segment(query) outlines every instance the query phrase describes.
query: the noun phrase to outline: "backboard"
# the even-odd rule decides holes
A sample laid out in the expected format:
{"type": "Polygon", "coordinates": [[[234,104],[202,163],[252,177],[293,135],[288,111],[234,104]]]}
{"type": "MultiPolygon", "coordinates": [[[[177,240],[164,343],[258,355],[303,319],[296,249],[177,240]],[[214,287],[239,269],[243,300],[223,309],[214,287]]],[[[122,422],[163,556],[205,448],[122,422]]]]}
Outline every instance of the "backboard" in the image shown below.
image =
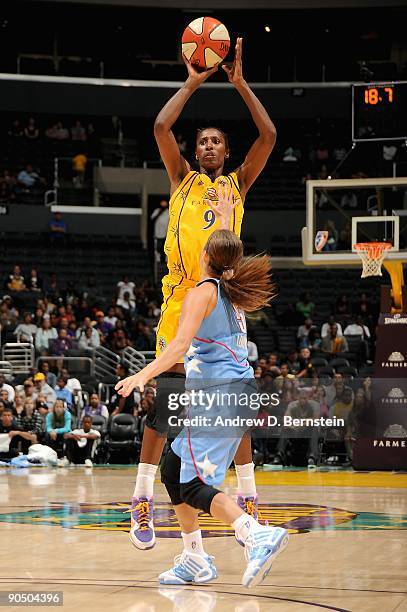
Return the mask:
{"type": "Polygon", "coordinates": [[[307,181],[306,190],[306,226],[302,231],[302,251],[304,264],[312,266],[361,265],[360,259],[354,248],[355,242],[370,242],[381,241],[390,243],[391,247],[387,253],[386,260],[407,261],[407,177],[401,178],[379,178],[316,180],[307,181]]]}

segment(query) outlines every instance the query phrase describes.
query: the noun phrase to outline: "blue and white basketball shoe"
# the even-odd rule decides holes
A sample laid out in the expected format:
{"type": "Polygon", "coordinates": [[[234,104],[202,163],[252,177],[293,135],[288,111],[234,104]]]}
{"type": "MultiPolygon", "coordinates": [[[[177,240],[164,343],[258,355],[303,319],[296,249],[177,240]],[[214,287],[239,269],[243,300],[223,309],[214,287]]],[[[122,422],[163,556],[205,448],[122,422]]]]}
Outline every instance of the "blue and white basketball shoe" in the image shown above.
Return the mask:
{"type": "Polygon", "coordinates": [[[214,558],[208,555],[204,556],[196,554],[190,553],[184,550],[182,554],[176,556],[174,560],[174,567],[167,571],[159,575],[159,583],[167,585],[194,584],[206,583],[217,578],[217,571],[213,562],[214,558]]]}
{"type": "Polygon", "coordinates": [[[247,564],[242,580],[242,585],[251,588],[257,586],[268,574],[275,559],[287,546],[289,539],[288,530],[278,527],[261,527],[252,530],[247,537],[245,544],[245,553],[247,564]]]}
{"type": "MultiPolygon", "coordinates": [[[[239,507],[247,514],[253,517],[254,520],[258,521],[258,499],[257,495],[253,496],[243,496],[242,494],[238,494],[236,502],[239,507]]],[[[238,538],[235,533],[235,538],[238,543],[242,546],[244,546],[244,542],[238,538]]]]}

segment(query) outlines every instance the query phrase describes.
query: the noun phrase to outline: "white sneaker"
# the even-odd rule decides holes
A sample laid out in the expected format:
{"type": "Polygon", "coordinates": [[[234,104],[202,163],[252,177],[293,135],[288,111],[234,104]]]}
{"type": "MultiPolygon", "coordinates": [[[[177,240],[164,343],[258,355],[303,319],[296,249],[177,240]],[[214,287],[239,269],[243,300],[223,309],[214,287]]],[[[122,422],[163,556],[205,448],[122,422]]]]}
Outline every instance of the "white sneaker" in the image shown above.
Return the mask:
{"type": "Polygon", "coordinates": [[[70,465],[70,463],[67,457],[62,457],[64,458],[58,459],[58,464],[57,462],[58,467],[66,467],[70,465]]]}
{"type": "Polygon", "coordinates": [[[252,529],[245,542],[245,554],[247,562],[247,566],[242,579],[242,585],[251,588],[258,585],[267,576],[276,557],[284,550],[288,543],[289,539],[288,531],[279,527],[259,527],[252,529]]]}
{"type": "Polygon", "coordinates": [[[86,459],[84,463],[85,466],[88,467],[93,467],[93,463],[92,463],[91,459],[86,459]]]}
{"type": "Polygon", "coordinates": [[[204,556],[188,552],[184,550],[181,555],[177,555],[174,559],[174,567],[167,571],[159,575],[159,583],[167,585],[194,584],[205,583],[217,578],[217,573],[215,565],[213,563],[214,558],[208,555],[204,556]]]}

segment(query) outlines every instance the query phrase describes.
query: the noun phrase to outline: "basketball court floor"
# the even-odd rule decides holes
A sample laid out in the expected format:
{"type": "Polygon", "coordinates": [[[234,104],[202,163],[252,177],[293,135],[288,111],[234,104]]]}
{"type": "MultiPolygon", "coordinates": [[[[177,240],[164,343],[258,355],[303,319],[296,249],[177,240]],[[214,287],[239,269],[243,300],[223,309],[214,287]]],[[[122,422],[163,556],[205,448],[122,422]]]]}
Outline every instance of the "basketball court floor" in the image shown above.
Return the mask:
{"type": "MultiPolygon", "coordinates": [[[[158,574],[171,566],[173,557],[182,550],[179,529],[162,485],[156,482],[156,508],[157,544],[151,551],[139,551],[130,544],[127,534],[129,523],[128,503],[133,490],[136,467],[99,467],[35,468],[16,470],[0,467],[0,543],[1,591],[64,591],[64,610],[92,611],[149,612],[177,611],[208,612],[213,610],[241,612],[320,610],[407,612],[407,474],[386,472],[321,471],[313,472],[288,470],[256,473],[261,503],[261,519],[272,524],[285,526],[292,533],[289,546],[276,561],[271,572],[262,585],[252,590],[245,589],[240,583],[244,565],[243,550],[235,541],[230,528],[204,515],[201,521],[207,552],[215,556],[219,577],[216,582],[196,587],[160,587],[157,582],[158,574]]],[[[225,492],[234,493],[235,475],[231,471],[225,483],[225,492]]],[[[27,609],[21,606],[7,606],[9,610],[27,609]]]]}

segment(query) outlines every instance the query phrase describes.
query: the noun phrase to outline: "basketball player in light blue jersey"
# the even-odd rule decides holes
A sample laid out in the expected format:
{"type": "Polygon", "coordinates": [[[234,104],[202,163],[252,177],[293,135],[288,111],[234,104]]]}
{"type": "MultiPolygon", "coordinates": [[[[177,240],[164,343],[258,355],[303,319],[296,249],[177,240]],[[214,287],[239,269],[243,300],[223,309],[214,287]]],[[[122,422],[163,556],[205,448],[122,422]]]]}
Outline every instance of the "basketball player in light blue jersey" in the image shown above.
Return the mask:
{"type": "Polygon", "coordinates": [[[142,391],[148,380],[167,370],[185,354],[186,387],[191,397],[187,416],[190,420],[174,441],[165,458],[162,470],[162,480],[172,501],[181,529],[184,546],[183,553],[175,558],[174,567],[159,576],[159,583],[167,585],[197,584],[211,581],[218,576],[213,560],[204,550],[197,512],[204,511],[220,521],[233,526],[237,540],[244,545],[247,564],[241,583],[247,587],[256,586],[268,575],[273,561],[288,543],[288,533],[284,528],[263,526],[217,488],[223,480],[246,428],[243,422],[241,405],[245,406],[246,417],[256,416],[250,409],[250,401],[257,389],[254,380],[254,374],[247,358],[247,339],[244,311],[250,312],[269,304],[273,294],[268,257],[262,256],[243,259],[242,241],[231,230],[217,230],[208,239],[201,257],[202,278],[196,287],[190,290],[184,300],[178,332],[159,357],[138,373],[118,383],[115,388],[122,396],[128,396],[136,386],[142,391]],[[238,424],[234,429],[217,426],[218,416],[233,418],[238,417],[238,424]],[[230,401],[222,402],[227,393],[230,401]]]}

